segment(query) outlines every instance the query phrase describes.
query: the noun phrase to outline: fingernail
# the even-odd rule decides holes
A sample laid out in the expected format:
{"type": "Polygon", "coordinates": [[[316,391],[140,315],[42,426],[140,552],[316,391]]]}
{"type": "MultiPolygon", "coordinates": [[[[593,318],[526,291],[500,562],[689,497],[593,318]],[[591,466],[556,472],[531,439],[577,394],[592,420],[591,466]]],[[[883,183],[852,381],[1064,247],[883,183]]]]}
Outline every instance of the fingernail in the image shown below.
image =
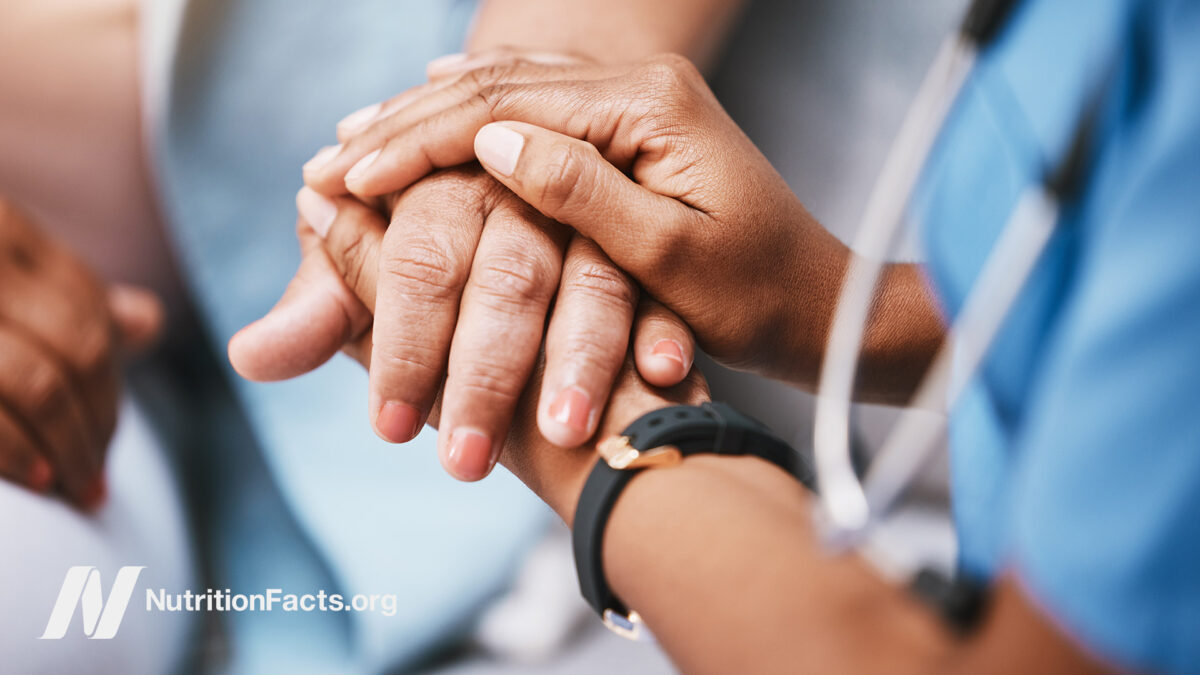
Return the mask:
{"type": "Polygon", "coordinates": [[[307,162],[303,166],[303,170],[306,172],[316,171],[322,168],[341,152],[343,146],[339,143],[338,145],[326,146],[322,148],[307,162]]]}
{"type": "Polygon", "coordinates": [[[382,103],[375,103],[362,108],[348,115],[338,122],[337,127],[342,134],[352,134],[364,128],[378,116],[382,107],[382,103]]]}
{"type": "Polygon", "coordinates": [[[560,392],[549,407],[549,414],[553,420],[571,430],[584,433],[588,433],[592,414],[590,397],[578,387],[570,387],[560,392]]]}
{"type": "Polygon", "coordinates": [[[511,176],[516,167],[525,142],[524,136],[502,124],[493,123],[485,126],[477,133],[474,145],[476,154],[481,163],[504,176],[511,176]]]}
{"type": "Polygon", "coordinates": [[[461,480],[478,480],[486,476],[491,469],[493,462],[493,445],[489,436],[475,429],[460,427],[453,432],[447,457],[451,473],[461,480]]]}
{"type": "Polygon", "coordinates": [[[35,457],[30,464],[27,475],[27,484],[32,491],[39,493],[43,493],[48,492],[53,485],[54,479],[54,475],[53,468],[47,460],[41,457],[35,457]]]}
{"type": "Polygon", "coordinates": [[[86,510],[92,511],[98,509],[106,501],[107,495],[107,489],[106,482],[103,476],[99,476],[86,486],[80,494],[80,504],[86,510]]]}
{"type": "Polygon", "coordinates": [[[337,215],[337,206],[335,202],[306,186],[297,193],[296,200],[296,205],[300,215],[321,238],[326,237],[337,215]]]}
{"type": "Polygon", "coordinates": [[[381,153],[381,150],[377,149],[364,157],[355,164],[347,173],[345,179],[348,182],[356,181],[365,174],[381,153]]]}
{"type": "Polygon", "coordinates": [[[427,64],[427,75],[431,77],[436,76],[443,71],[460,64],[466,61],[470,56],[465,53],[455,53],[439,57],[434,59],[427,64]]]}
{"type": "Polygon", "coordinates": [[[382,406],[376,418],[376,430],[383,439],[393,443],[405,443],[416,437],[420,430],[420,412],[412,406],[400,402],[389,401],[382,406]]]}
{"type": "Polygon", "coordinates": [[[675,362],[682,368],[687,369],[687,364],[683,352],[682,346],[674,340],[666,339],[662,339],[655,343],[652,349],[652,355],[661,358],[668,359],[675,362]]]}

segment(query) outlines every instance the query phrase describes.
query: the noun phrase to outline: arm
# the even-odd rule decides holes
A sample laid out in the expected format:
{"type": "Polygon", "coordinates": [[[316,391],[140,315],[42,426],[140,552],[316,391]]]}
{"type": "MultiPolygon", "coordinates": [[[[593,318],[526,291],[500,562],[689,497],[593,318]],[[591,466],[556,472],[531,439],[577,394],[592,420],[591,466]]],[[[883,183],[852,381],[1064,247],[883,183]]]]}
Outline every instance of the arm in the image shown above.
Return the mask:
{"type": "MultiPolygon", "coordinates": [[[[833,558],[818,545],[813,531],[808,494],[789,476],[761,459],[692,455],[677,467],[646,471],[633,479],[617,502],[605,534],[604,563],[609,583],[622,600],[641,614],[675,662],[686,672],[992,672],[1073,673],[1098,668],[1035,607],[1013,581],[1004,581],[983,629],[967,642],[955,639],[921,606],[899,589],[885,584],[856,557],[833,558]]],[[[566,449],[550,446],[535,426],[539,367],[523,397],[499,460],[571,525],[582,487],[596,459],[594,441],[618,432],[643,413],[673,403],[696,404],[708,398],[697,373],[673,390],[647,389],[628,362],[617,382],[596,437],[579,447],[566,449]]],[[[342,216],[333,228],[341,233],[325,242],[334,263],[360,296],[369,296],[378,282],[375,246],[329,246],[330,241],[361,241],[377,227],[363,219],[342,216]]]]}
{"type": "MultiPolygon", "coordinates": [[[[628,485],[612,513],[605,539],[605,568],[611,586],[626,604],[637,609],[671,657],[686,672],[706,673],[743,672],[897,673],[980,672],[1068,673],[1104,672],[1039,611],[1011,577],[1004,580],[983,627],[967,641],[955,638],[922,606],[897,587],[886,584],[857,557],[831,557],[815,540],[808,497],[795,481],[774,466],[756,458],[694,456],[675,468],[645,471],[628,485]]],[[[552,502],[571,502],[561,496],[552,502]]]]}
{"type": "Polygon", "coordinates": [[[514,46],[526,49],[580,54],[602,62],[614,60],[614,54],[621,60],[637,60],[657,53],[670,52],[680,53],[701,64],[711,63],[727,30],[744,4],[744,0],[601,0],[563,2],[559,0],[486,0],[479,11],[475,27],[466,45],[469,52],[514,46]]]}

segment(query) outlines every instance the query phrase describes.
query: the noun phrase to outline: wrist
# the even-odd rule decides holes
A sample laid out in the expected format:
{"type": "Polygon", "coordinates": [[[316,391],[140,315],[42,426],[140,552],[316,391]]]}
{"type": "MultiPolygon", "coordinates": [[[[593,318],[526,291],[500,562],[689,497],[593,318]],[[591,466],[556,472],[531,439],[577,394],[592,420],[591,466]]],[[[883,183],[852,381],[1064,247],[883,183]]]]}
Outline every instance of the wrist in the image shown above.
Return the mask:
{"type": "Polygon", "coordinates": [[[579,448],[565,449],[551,445],[535,430],[536,437],[517,441],[510,437],[499,462],[519,479],[560,517],[568,527],[572,525],[576,506],[584,484],[597,458],[594,445],[590,443],[579,448]]]}
{"type": "Polygon", "coordinates": [[[774,294],[769,302],[761,332],[769,346],[764,346],[764,353],[769,355],[766,375],[782,380],[807,391],[814,391],[818,381],[827,339],[846,270],[853,252],[814,221],[796,228],[800,234],[792,252],[783,256],[790,268],[781,274],[781,283],[771,288],[774,294]]]}

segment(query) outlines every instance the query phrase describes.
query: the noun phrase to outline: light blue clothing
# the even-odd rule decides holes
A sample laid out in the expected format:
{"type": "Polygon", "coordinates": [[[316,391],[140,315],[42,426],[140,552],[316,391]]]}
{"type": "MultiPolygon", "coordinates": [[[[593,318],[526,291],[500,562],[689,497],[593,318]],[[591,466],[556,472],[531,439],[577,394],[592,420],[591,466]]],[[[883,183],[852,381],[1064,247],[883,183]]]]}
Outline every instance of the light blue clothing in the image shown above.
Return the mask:
{"type": "Polygon", "coordinates": [[[1009,568],[1058,623],[1096,654],[1126,666],[1174,672],[1200,672],[1200,3],[1193,0],[1131,1],[1025,1],[974,74],[935,151],[913,208],[916,221],[924,223],[931,275],[951,315],[957,310],[1023,188],[1038,182],[1049,164],[1063,155],[1086,100],[1106,72],[1113,72],[1083,196],[1068,207],[1056,235],[1000,335],[986,365],[951,418],[952,477],[963,568],[987,577],[1009,568]]]}
{"type": "MultiPolygon", "coordinates": [[[[400,597],[399,615],[343,613],[229,615],[235,672],[371,672],[408,663],[466,627],[483,603],[504,587],[521,553],[546,523],[547,510],[510,475],[502,471],[478,485],[458,484],[439,468],[432,431],[401,448],[376,439],[367,422],[366,379],[360,367],[341,357],[312,374],[284,384],[260,385],[243,381],[225,368],[262,451],[267,471],[253,472],[252,446],[222,453],[230,502],[219,531],[217,574],[237,592],[251,593],[278,586],[286,592],[395,593],[400,597]]],[[[301,184],[299,166],[323,144],[332,143],[335,123],[346,113],[424,81],[424,66],[431,58],[459,49],[474,5],[454,0],[295,2],[288,0],[207,0],[187,4],[169,73],[170,80],[155,142],[165,209],[184,268],[212,341],[221,349],[236,330],[262,315],[278,298],[298,263],[293,198],[301,184]]]]}

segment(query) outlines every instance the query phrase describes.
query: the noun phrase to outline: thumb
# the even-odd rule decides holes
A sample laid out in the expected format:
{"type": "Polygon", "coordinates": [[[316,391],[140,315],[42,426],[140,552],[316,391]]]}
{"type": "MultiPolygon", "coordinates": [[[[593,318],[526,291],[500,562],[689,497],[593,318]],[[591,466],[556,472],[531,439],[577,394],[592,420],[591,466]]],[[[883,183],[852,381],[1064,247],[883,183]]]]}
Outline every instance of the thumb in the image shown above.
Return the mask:
{"type": "Polygon", "coordinates": [[[285,380],[308,372],[327,362],[345,345],[367,331],[371,323],[371,315],[346,286],[322,247],[319,236],[304,222],[298,229],[303,256],[299,268],[278,302],[264,317],[245,327],[230,339],[228,354],[234,370],[247,379],[260,382],[285,380]]]}
{"type": "Polygon", "coordinates": [[[476,155],[485,169],[522,199],[547,216],[572,227],[597,243],[614,262],[644,283],[668,247],[668,235],[692,210],[674,199],[653,192],[634,182],[612,164],[590,143],[526,123],[507,121],[484,125],[476,135],[474,145],[476,155]]]}
{"type": "Polygon", "coordinates": [[[107,301],[109,310],[121,341],[122,347],[132,353],[138,353],[151,347],[163,331],[165,310],[157,295],[145,288],[123,284],[113,284],[107,290],[107,301]]]}

